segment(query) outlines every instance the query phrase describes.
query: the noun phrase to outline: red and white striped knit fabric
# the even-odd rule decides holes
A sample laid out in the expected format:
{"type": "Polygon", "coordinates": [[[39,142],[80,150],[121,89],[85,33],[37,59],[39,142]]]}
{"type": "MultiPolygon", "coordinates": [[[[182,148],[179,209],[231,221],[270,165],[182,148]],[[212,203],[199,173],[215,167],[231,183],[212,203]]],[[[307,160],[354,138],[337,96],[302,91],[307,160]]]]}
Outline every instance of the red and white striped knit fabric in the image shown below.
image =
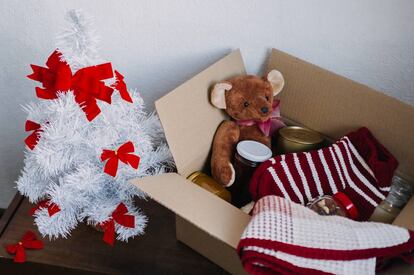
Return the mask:
{"type": "Polygon", "coordinates": [[[358,209],[360,220],[367,220],[378,204],[385,198],[389,191],[392,177],[398,163],[391,153],[377,141],[367,128],[362,128],[345,136],[329,147],[309,152],[291,153],[274,157],[263,163],[257,168],[251,180],[249,190],[255,202],[265,195],[276,195],[304,205],[315,198],[322,195],[332,195],[338,192],[342,192],[346,194],[358,209]]]}
{"type": "Polygon", "coordinates": [[[414,249],[414,234],[409,230],[392,225],[370,222],[359,222],[338,216],[321,216],[306,207],[277,196],[266,196],[258,201],[255,205],[252,218],[245,230],[238,245],[238,252],[244,267],[250,274],[371,274],[375,274],[376,258],[392,258],[414,249]]]}

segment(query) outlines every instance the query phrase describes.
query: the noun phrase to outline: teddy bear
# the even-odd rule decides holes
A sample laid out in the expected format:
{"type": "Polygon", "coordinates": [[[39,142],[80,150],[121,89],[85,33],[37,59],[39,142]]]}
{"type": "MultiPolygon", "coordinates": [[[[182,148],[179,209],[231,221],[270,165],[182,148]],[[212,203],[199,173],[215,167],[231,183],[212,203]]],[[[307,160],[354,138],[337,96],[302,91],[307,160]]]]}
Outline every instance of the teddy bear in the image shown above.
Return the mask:
{"type": "Polygon", "coordinates": [[[253,140],[261,143],[271,148],[271,129],[281,127],[282,122],[279,120],[279,126],[272,126],[272,118],[280,116],[278,107],[279,101],[273,98],[280,93],[284,85],[284,79],[281,73],[276,70],[272,70],[262,78],[252,75],[238,76],[219,83],[215,84],[212,90],[210,99],[213,106],[217,108],[225,110],[232,120],[224,120],[219,126],[214,136],[212,148],[211,167],[212,176],[217,181],[226,187],[230,187],[235,181],[235,172],[232,162],[237,143],[244,140],[253,140]]]}

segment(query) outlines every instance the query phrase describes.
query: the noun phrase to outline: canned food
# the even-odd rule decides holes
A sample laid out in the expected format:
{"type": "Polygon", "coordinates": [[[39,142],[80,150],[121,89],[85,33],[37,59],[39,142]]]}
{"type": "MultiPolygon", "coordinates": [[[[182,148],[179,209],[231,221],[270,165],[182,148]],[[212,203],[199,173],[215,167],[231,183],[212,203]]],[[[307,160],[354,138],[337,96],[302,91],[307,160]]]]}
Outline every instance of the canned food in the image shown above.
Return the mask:
{"type": "Polygon", "coordinates": [[[231,203],[231,195],[229,191],[225,189],[222,185],[217,182],[211,177],[204,173],[200,171],[196,171],[189,175],[187,178],[189,180],[208,191],[214,194],[230,203],[231,203]]]}
{"type": "Polygon", "coordinates": [[[295,152],[304,152],[314,150],[320,148],[324,140],[323,136],[317,132],[311,130],[303,127],[297,126],[288,126],[279,130],[279,134],[277,144],[277,152],[280,154],[295,152]]]}

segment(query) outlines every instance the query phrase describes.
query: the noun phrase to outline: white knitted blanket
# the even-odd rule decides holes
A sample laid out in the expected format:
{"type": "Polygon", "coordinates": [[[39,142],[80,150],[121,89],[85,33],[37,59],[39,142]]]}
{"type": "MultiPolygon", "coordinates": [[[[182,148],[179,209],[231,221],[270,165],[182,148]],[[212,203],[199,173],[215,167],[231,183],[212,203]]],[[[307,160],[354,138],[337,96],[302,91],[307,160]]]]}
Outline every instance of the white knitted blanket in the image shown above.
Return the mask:
{"type": "Polygon", "coordinates": [[[409,230],[392,225],[370,222],[358,222],[339,216],[321,216],[301,205],[277,196],[266,196],[258,201],[254,207],[252,220],[244,231],[239,244],[238,251],[244,266],[247,271],[254,274],[272,273],[277,272],[286,274],[295,273],[318,274],[322,273],[343,274],[375,274],[376,258],[393,257],[414,249],[414,234],[409,230]]]}

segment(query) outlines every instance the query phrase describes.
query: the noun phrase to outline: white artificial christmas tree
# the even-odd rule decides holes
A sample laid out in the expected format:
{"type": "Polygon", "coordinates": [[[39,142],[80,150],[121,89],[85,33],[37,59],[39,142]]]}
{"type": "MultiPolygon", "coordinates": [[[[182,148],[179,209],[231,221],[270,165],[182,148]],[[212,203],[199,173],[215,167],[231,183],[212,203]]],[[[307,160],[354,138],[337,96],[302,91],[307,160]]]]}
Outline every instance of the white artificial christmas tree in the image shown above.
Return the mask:
{"type": "Polygon", "coordinates": [[[104,228],[107,243],[111,243],[111,226],[115,228],[118,240],[125,241],[144,232],[147,219],[134,204],[134,197],[145,198],[145,194],[127,182],[131,179],[161,173],[172,168],[172,158],[163,138],[163,134],[157,117],[144,111],[143,100],[136,91],[127,90],[122,76],[117,71],[113,72],[110,63],[103,64],[98,55],[97,46],[97,39],[91,27],[91,21],[80,11],[75,10],[68,13],[70,28],[66,30],[58,37],[57,50],[49,59],[45,68],[32,65],[34,73],[28,77],[41,82],[44,87],[36,89],[39,100],[24,107],[28,115],[26,130],[32,131],[26,141],[28,147],[25,153],[25,161],[21,176],[17,182],[17,189],[33,203],[38,203],[38,207],[33,210],[34,220],[41,234],[50,238],[67,237],[79,222],[83,222],[104,228]],[[117,150],[124,144],[123,148],[132,144],[133,149],[123,153],[123,149],[117,150]],[[101,72],[104,67],[105,77],[101,72]]]}

